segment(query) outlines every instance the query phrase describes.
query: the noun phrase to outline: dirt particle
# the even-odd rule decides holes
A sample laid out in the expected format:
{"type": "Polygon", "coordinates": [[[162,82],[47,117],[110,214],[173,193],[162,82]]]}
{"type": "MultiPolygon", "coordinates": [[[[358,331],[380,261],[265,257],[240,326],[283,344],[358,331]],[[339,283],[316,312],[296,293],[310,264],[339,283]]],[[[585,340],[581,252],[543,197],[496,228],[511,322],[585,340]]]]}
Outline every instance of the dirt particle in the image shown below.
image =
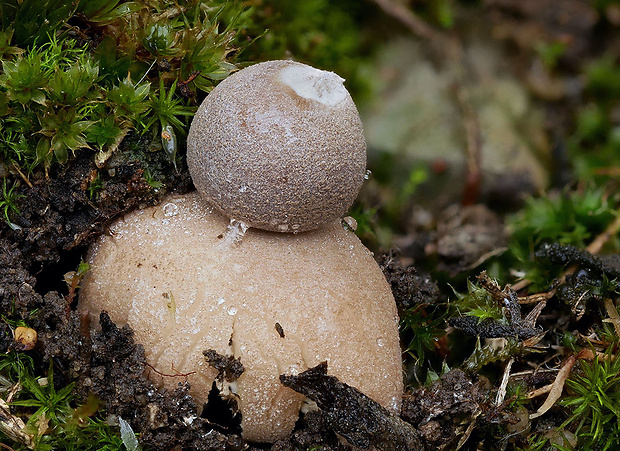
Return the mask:
{"type": "Polygon", "coordinates": [[[285,334],[283,329],[279,322],[276,322],[275,325],[275,329],[280,336],[281,338],[285,338],[285,334]]]}

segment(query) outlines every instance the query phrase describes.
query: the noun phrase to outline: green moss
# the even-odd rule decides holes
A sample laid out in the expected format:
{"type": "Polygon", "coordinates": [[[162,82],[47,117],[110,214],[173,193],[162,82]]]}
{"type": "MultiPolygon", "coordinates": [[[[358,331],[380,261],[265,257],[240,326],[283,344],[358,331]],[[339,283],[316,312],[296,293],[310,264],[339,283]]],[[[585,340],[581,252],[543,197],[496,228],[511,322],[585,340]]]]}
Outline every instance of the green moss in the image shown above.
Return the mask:
{"type": "Polygon", "coordinates": [[[369,93],[370,81],[361,70],[363,60],[372,50],[378,39],[374,39],[373,33],[367,23],[377,19],[377,15],[363,2],[352,0],[335,1],[331,0],[300,0],[296,1],[278,0],[264,0],[256,9],[253,21],[249,21],[245,32],[250,36],[258,35],[267,29],[267,33],[247,50],[249,58],[256,60],[291,58],[327,70],[334,71],[347,80],[346,85],[356,100],[369,93]]]}
{"type": "Polygon", "coordinates": [[[569,395],[563,398],[560,403],[570,409],[571,415],[564,425],[576,425],[576,431],[579,437],[579,443],[580,449],[597,449],[601,450],[616,449],[620,444],[620,370],[620,361],[610,351],[603,360],[596,358],[591,363],[580,360],[580,372],[575,372],[567,382],[570,391],[569,395]]]}
{"type": "MultiPolygon", "coordinates": [[[[534,283],[532,290],[545,289],[552,280],[559,275],[563,268],[546,266],[534,258],[535,251],[543,243],[557,243],[584,248],[616,218],[619,199],[609,195],[605,189],[591,186],[582,190],[566,190],[555,195],[528,199],[524,208],[509,218],[509,227],[511,231],[510,254],[518,260],[512,266],[526,271],[526,277],[534,283]]],[[[610,246],[615,247],[613,240],[610,246]]]]}
{"type": "Polygon", "coordinates": [[[481,321],[487,319],[492,319],[497,320],[503,323],[507,323],[502,309],[492,297],[490,293],[479,285],[467,280],[468,293],[464,294],[456,293],[457,299],[452,306],[458,313],[460,317],[464,315],[474,317],[481,321]]]}
{"type": "Polygon", "coordinates": [[[428,358],[428,353],[434,353],[436,350],[437,341],[446,334],[445,329],[445,311],[436,308],[432,309],[424,305],[420,305],[403,312],[400,324],[400,334],[411,338],[405,350],[407,354],[422,365],[425,365],[428,358]]]}
{"type": "Polygon", "coordinates": [[[16,184],[15,184],[10,188],[8,188],[7,183],[7,179],[4,179],[2,189],[0,201],[0,212],[2,212],[3,218],[6,223],[14,230],[17,226],[11,222],[10,214],[18,214],[20,213],[19,209],[16,204],[16,199],[26,197],[22,195],[15,192],[16,184]]]}
{"type": "MultiPolygon", "coordinates": [[[[37,14],[31,14],[35,4],[30,1],[9,3],[3,6],[13,21],[2,21],[3,29],[0,33],[0,50],[3,56],[0,78],[0,126],[4,138],[0,144],[2,159],[28,173],[43,165],[46,169],[57,163],[65,164],[77,149],[88,148],[104,153],[112,153],[131,128],[141,132],[162,130],[169,125],[182,132],[188,125],[186,118],[192,114],[200,97],[236,68],[234,62],[237,49],[233,43],[237,33],[235,20],[221,30],[217,22],[221,9],[218,3],[195,0],[150,2],[142,1],[121,3],[117,0],[109,0],[73,2],[63,7],[50,0],[37,7],[37,14]],[[43,22],[51,24],[27,39],[23,38],[28,30],[32,30],[43,22]],[[79,36],[79,41],[68,36],[79,36]]],[[[239,15],[245,10],[241,2],[229,2],[228,9],[239,15]]]]}
{"type": "MultiPolygon", "coordinates": [[[[96,414],[99,408],[99,401],[92,395],[81,405],[72,408],[73,397],[71,384],[59,388],[55,385],[53,367],[51,361],[46,374],[36,375],[34,362],[28,355],[12,351],[0,356],[0,380],[5,387],[0,388],[8,390],[17,383],[21,386],[17,399],[11,402],[11,412],[27,420],[22,433],[32,438],[34,449],[43,451],[50,450],[70,449],[75,451],[98,450],[112,451],[122,449],[123,443],[119,433],[106,423],[105,419],[96,414]],[[39,425],[47,424],[46,428],[40,430],[39,425]]],[[[0,443],[10,443],[13,450],[26,450],[31,449],[23,443],[14,442],[0,430],[0,443]]]]}
{"type": "Polygon", "coordinates": [[[615,59],[607,54],[583,67],[583,76],[586,83],[585,96],[587,101],[576,110],[574,131],[568,140],[568,146],[570,150],[577,177],[581,180],[593,180],[602,181],[610,177],[616,177],[620,169],[620,130],[612,119],[618,106],[618,100],[620,93],[620,66],[615,59]]]}

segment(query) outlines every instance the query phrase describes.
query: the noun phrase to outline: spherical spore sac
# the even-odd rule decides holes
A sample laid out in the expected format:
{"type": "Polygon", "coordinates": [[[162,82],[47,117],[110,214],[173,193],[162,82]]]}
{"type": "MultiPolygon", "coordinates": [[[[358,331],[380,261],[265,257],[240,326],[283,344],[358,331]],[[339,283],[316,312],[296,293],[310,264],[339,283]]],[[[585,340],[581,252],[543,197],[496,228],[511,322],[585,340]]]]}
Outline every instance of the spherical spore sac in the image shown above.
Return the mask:
{"type": "Polygon", "coordinates": [[[291,61],[269,61],[246,68],[232,75],[221,83],[207,96],[194,117],[188,137],[188,164],[195,186],[208,202],[230,218],[242,221],[251,227],[280,232],[300,232],[316,229],[344,215],[355,199],[363,183],[366,165],[366,148],[361,121],[356,107],[338,75],[291,61]]]}

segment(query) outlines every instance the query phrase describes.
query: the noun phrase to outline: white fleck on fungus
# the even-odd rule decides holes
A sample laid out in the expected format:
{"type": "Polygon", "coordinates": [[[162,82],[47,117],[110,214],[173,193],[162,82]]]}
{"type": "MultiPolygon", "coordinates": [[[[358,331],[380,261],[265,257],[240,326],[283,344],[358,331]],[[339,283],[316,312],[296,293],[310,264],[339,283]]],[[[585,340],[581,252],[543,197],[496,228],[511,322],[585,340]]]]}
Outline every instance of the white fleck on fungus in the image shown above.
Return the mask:
{"type": "Polygon", "coordinates": [[[361,122],[356,107],[338,75],[291,61],[268,61],[239,71],[222,82],[207,96],[194,117],[188,137],[187,161],[196,189],[214,206],[227,216],[243,222],[252,227],[281,232],[296,232],[312,230],[341,217],[354,201],[364,180],[366,161],[366,147],[361,122]]]}
{"type": "MultiPolygon", "coordinates": [[[[393,412],[399,412],[403,386],[396,307],[388,284],[370,253],[353,233],[345,231],[337,220],[318,230],[294,235],[249,229],[241,246],[223,246],[218,238],[229,222],[228,218],[210,210],[196,192],[188,195],[168,197],[161,205],[134,212],[114,224],[111,235],[102,237],[92,248],[88,259],[91,266],[83,281],[79,307],[96,318],[104,308],[118,325],[129,324],[135,332],[135,341],[144,344],[147,360],[158,372],[171,375],[183,373],[191,385],[191,392],[199,402],[205,402],[217,372],[205,362],[203,351],[207,349],[239,358],[245,369],[236,382],[244,438],[251,441],[268,442],[283,438],[292,430],[304,400],[303,396],[279,384],[279,374],[296,374],[327,360],[330,374],[360,390],[393,412]]],[[[152,377],[172,389],[183,377],[164,377],[152,372],[152,377]]]]}

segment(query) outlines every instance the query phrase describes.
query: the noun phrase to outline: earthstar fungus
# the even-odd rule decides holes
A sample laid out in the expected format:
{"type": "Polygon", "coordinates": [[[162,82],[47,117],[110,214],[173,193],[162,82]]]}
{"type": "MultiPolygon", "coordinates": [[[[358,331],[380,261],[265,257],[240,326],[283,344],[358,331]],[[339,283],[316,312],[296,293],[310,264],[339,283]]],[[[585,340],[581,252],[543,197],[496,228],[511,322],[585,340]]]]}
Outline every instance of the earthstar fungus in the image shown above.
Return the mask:
{"type": "Polygon", "coordinates": [[[82,283],[79,307],[95,319],[103,308],[118,325],[130,324],[138,342],[144,345],[148,363],[157,371],[150,376],[165,387],[174,388],[180,380],[187,380],[197,402],[205,402],[219,372],[207,364],[202,351],[209,350],[239,359],[245,370],[229,388],[238,398],[244,439],[268,443],[284,437],[292,431],[305,397],[279,383],[280,374],[296,375],[326,360],[330,374],[355,387],[394,413],[399,412],[403,387],[397,312],[390,288],[371,254],[353,233],[342,229],[340,218],[352,203],[364,178],[365,150],[358,113],[338,76],[296,63],[280,61],[258,64],[229,77],[208,96],[194,120],[189,138],[188,160],[198,192],[168,196],[160,205],[132,212],[111,226],[111,235],[100,237],[87,256],[91,266],[82,283]],[[240,243],[232,243],[221,237],[232,218],[251,226],[240,243]],[[325,133],[306,132],[314,120],[325,133]],[[282,117],[297,107],[304,114],[282,117]],[[266,97],[258,98],[254,91],[267,91],[266,97]],[[346,111],[346,120],[339,116],[333,111],[346,111]],[[230,118],[229,111],[236,111],[242,116],[230,118]],[[278,233],[286,230],[305,233],[278,233]]]}

